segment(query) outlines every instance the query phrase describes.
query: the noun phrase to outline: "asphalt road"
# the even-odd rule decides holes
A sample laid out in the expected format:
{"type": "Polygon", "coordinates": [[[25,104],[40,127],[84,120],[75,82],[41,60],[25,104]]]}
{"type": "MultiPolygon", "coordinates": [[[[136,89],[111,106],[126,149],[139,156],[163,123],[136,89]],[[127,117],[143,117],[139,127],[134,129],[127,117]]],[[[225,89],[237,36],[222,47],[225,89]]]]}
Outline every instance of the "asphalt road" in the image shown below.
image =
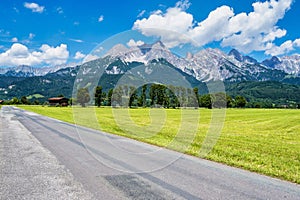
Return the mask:
{"type": "Polygon", "coordinates": [[[189,156],[132,140],[73,125],[25,111],[13,107],[3,106],[0,115],[1,122],[0,139],[1,144],[0,149],[1,156],[0,165],[1,169],[0,192],[0,199],[300,199],[300,186],[295,184],[275,179],[205,160],[189,156]]]}

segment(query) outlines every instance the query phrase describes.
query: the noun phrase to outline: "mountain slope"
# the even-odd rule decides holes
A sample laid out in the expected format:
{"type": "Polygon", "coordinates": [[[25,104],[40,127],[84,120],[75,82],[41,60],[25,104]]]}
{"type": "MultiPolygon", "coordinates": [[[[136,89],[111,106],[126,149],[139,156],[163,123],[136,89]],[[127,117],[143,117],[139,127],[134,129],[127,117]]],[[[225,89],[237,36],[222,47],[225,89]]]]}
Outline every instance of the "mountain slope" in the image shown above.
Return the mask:
{"type": "Polygon", "coordinates": [[[274,56],[270,59],[266,59],[261,63],[271,68],[284,71],[285,72],[288,74],[292,75],[295,77],[300,77],[300,55],[293,55],[291,56],[284,56],[279,58],[274,56]]]}
{"type": "Polygon", "coordinates": [[[62,69],[73,67],[77,66],[76,65],[75,63],[68,63],[70,64],[61,65],[46,67],[42,67],[38,68],[25,65],[21,65],[16,67],[4,68],[0,68],[0,75],[8,77],[26,77],[43,76],[49,73],[53,73],[62,69]]]}

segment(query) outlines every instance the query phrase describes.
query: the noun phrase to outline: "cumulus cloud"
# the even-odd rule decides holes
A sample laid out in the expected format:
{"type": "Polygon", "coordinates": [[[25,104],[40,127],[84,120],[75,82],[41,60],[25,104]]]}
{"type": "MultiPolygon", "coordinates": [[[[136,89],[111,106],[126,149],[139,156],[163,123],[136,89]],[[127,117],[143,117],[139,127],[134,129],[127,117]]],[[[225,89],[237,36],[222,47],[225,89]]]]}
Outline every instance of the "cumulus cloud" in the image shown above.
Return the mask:
{"type": "Polygon", "coordinates": [[[66,63],[66,62],[69,57],[69,53],[67,49],[67,45],[65,44],[61,44],[60,46],[54,47],[44,44],[40,47],[38,51],[30,51],[27,46],[24,45],[19,43],[14,43],[9,49],[2,53],[0,53],[0,66],[8,66],[27,65],[31,65],[31,66],[43,64],[54,65],[58,65],[66,63]]]}
{"type": "Polygon", "coordinates": [[[215,10],[210,13],[206,19],[201,22],[200,22],[193,28],[187,31],[187,33],[193,40],[197,42],[197,45],[201,46],[213,41],[219,41],[226,37],[232,33],[229,26],[229,21],[234,15],[233,9],[227,6],[221,6],[215,10]]]}
{"type": "Polygon", "coordinates": [[[272,47],[266,50],[265,54],[275,56],[282,55],[287,53],[293,50],[298,47],[300,47],[300,39],[297,39],[293,41],[289,40],[283,43],[279,46],[277,46],[273,44],[272,47]]]}
{"type": "Polygon", "coordinates": [[[224,47],[230,46],[238,49],[246,53],[253,51],[266,51],[273,47],[276,39],[284,37],[287,33],[286,29],[282,29],[277,26],[278,21],[283,18],[285,14],[291,7],[293,0],[270,0],[263,2],[256,2],[252,4],[253,11],[248,13],[234,13],[233,8],[225,5],[221,6],[210,12],[207,18],[197,24],[195,21],[194,16],[186,12],[190,5],[188,1],[180,1],[173,7],[167,9],[166,12],[159,11],[155,11],[147,18],[139,19],[134,22],[133,28],[139,31],[146,36],[158,36],[168,47],[172,47],[187,43],[192,43],[197,46],[202,46],[217,41],[224,47]]]}
{"type": "Polygon", "coordinates": [[[166,14],[159,10],[152,13],[149,18],[145,18],[138,20],[136,20],[132,28],[138,30],[143,34],[147,36],[159,36],[164,43],[169,47],[173,47],[186,42],[186,38],[178,38],[178,33],[186,34],[192,26],[193,22],[193,17],[190,13],[186,13],[184,9],[188,7],[187,1],[183,2],[177,3],[175,7],[169,8],[167,9],[166,14]]]}
{"type": "Polygon", "coordinates": [[[13,37],[11,40],[11,42],[18,42],[18,38],[17,37],[13,37]]]}
{"type": "Polygon", "coordinates": [[[74,57],[74,59],[78,60],[82,59],[86,57],[86,55],[78,51],[77,51],[74,57]]]}
{"type": "Polygon", "coordinates": [[[294,44],[296,47],[300,47],[300,39],[296,39],[294,42],[294,44]]]}
{"type": "Polygon", "coordinates": [[[140,46],[144,44],[144,42],[140,40],[136,41],[132,39],[131,39],[127,42],[127,46],[129,47],[133,47],[140,46]]]}
{"type": "Polygon", "coordinates": [[[42,13],[43,12],[45,7],[43,6],[38,5],[40,4],[35,3],[31,3],[25,2],[24,5],[24,7],[29,9],[33,11],[32,12],[42,13]]]}
{"type": "Polygon", "coordinates": [[[102,22],[104,20],[104,16],[102,15],[98,18],[98,22],[102,22]]]}

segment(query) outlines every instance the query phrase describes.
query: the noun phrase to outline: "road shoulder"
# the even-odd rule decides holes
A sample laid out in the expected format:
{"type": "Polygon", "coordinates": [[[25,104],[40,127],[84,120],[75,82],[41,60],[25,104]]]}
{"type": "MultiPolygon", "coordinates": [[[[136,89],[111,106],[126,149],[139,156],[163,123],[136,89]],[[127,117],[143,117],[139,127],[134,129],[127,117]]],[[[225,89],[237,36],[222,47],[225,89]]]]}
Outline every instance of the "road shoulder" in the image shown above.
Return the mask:
{"type": "Polygon", "coordinates": [[[1,110],[0,113],[0,153],[1,157],[0,164],[1,175],[0,184],[0,199],[93,199],[92,194],[84,189],[82,185],[74,179],[73,175],[62,165],[59,162],[53,154],[41,145],[41,144],[13,115],[1,110]]]}

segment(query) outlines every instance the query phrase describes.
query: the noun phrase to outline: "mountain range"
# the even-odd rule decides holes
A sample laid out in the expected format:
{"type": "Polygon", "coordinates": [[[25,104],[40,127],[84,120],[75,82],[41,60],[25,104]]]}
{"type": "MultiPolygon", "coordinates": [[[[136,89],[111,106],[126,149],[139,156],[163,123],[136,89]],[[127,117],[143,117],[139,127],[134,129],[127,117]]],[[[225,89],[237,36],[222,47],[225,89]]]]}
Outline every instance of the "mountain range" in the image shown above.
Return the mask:
{"type": "Polygon", "coordinates": [[[14,67],[0,68],[0,75],[8,77],[24,77],[43,76],[47,74],[52,73],[53,73],[61,69],[77,66],[76,65],[75,63],[70,63],[68,64],[53,66],[42,67],[36,68],[38,67],[33,67],[26,65],[22,65],[14,67]]]}
{"type": "Polygon", "coordinates": [[[255,59],[249,56],[245,56],[233,48],[228,54],[227,54],[218,49],[213,49],[209,48],[202,50],[195,54],[187,52],[187,54],[185,58],[180,57],[172,53],[162,42],[159,41],[153,44],[147,44],[137,47],[127,48],[123,45],[119,44],[113,47],[106,55],[114,58],[118,58],[126,63],[139,62],[146,64],[154,59],[163,58],[171,64],[182,71],[194,77],[198,80],[204,82],[220,80],[232,82],[247,81],[264,81],[268,80],[283,81],[292,77],[296,78],[300,76],[300,55],[286,56],[281,58],[273,57],[262,62],[259,62],[255,59]]]}
{"type": "MultiPolygon", "coordinates": [[[[171,64],[177,68],[203,82],[219,80],[237,82],[237,81],[250,80],[262,81],[269,80],[278,80],[280,81],[287,77],[300,77],[300,55],[296,55],[279,57],[274,56],[261,62],[249,56],[245,56],[235,49],[233,49],[227,54],[220,50],[209,48],[202,50],[195,54],[187,52],[185,58],[175,55],[160,41],[153,44],[145,44],[140,46],[128,48],[121,44],[118,44],[109,50],[105,56],[109,56],[116,59],[119,59],[125,63],[137,62],[146,64],[155,59],[162,58],[166,60],[171,64]]],[[[22,65],[16,67],[0,68],[0,75],[10,77],[23,77],[44,76],[50,73],[54,73],[62,69],[76,66],[76,63],[71,63],[69,64],[61,65],[50,67],[42,67],[38,68],[22,65]]],[[[116,74],[125,72],[123,71],[118,71],[118,65],[115,68],[106,72],[116,74]]]]}
{"type": "MultiPolygon", "coordinates": [[[[151,44],[145,44],[140,46],[128,48],[121,44],[117,44],[108,51],[104,57],[85,63],[81,65],[71,64],[52,67],[36,68],[24,65],[10,68],[0,68],[0,99],[8,99],[14,96],[20,97],[35,94],[40,94],[46,98],[61,93],[67,96],[71,96],[75,78],[80,69],[84,69],[87,75],[92,75],[96,73],[95,69],[102,69],[105,75],[100,82],[107,85],[103,87],[108,89],[113,86],[117,80],[123,74],[139,65],[146,65],[156,63],[170,66],[179,72],[195,86],[204,83],[221,80],[227,84],[237,84],[241,82],[257,82],[274,81],[283,84],[289,84],[300,85],[300,55],[296,55],[280,57],[273,57],[260,62],[249,56],[243,55],[238,51],[233,49],[227,54],[218,49],[206,48],[194,54],[187,52],[185,57],[181,57],[173,53],[160,41],[151,44]]],[[[144,75],[140,74],[141,78],[144,75]]]]}

